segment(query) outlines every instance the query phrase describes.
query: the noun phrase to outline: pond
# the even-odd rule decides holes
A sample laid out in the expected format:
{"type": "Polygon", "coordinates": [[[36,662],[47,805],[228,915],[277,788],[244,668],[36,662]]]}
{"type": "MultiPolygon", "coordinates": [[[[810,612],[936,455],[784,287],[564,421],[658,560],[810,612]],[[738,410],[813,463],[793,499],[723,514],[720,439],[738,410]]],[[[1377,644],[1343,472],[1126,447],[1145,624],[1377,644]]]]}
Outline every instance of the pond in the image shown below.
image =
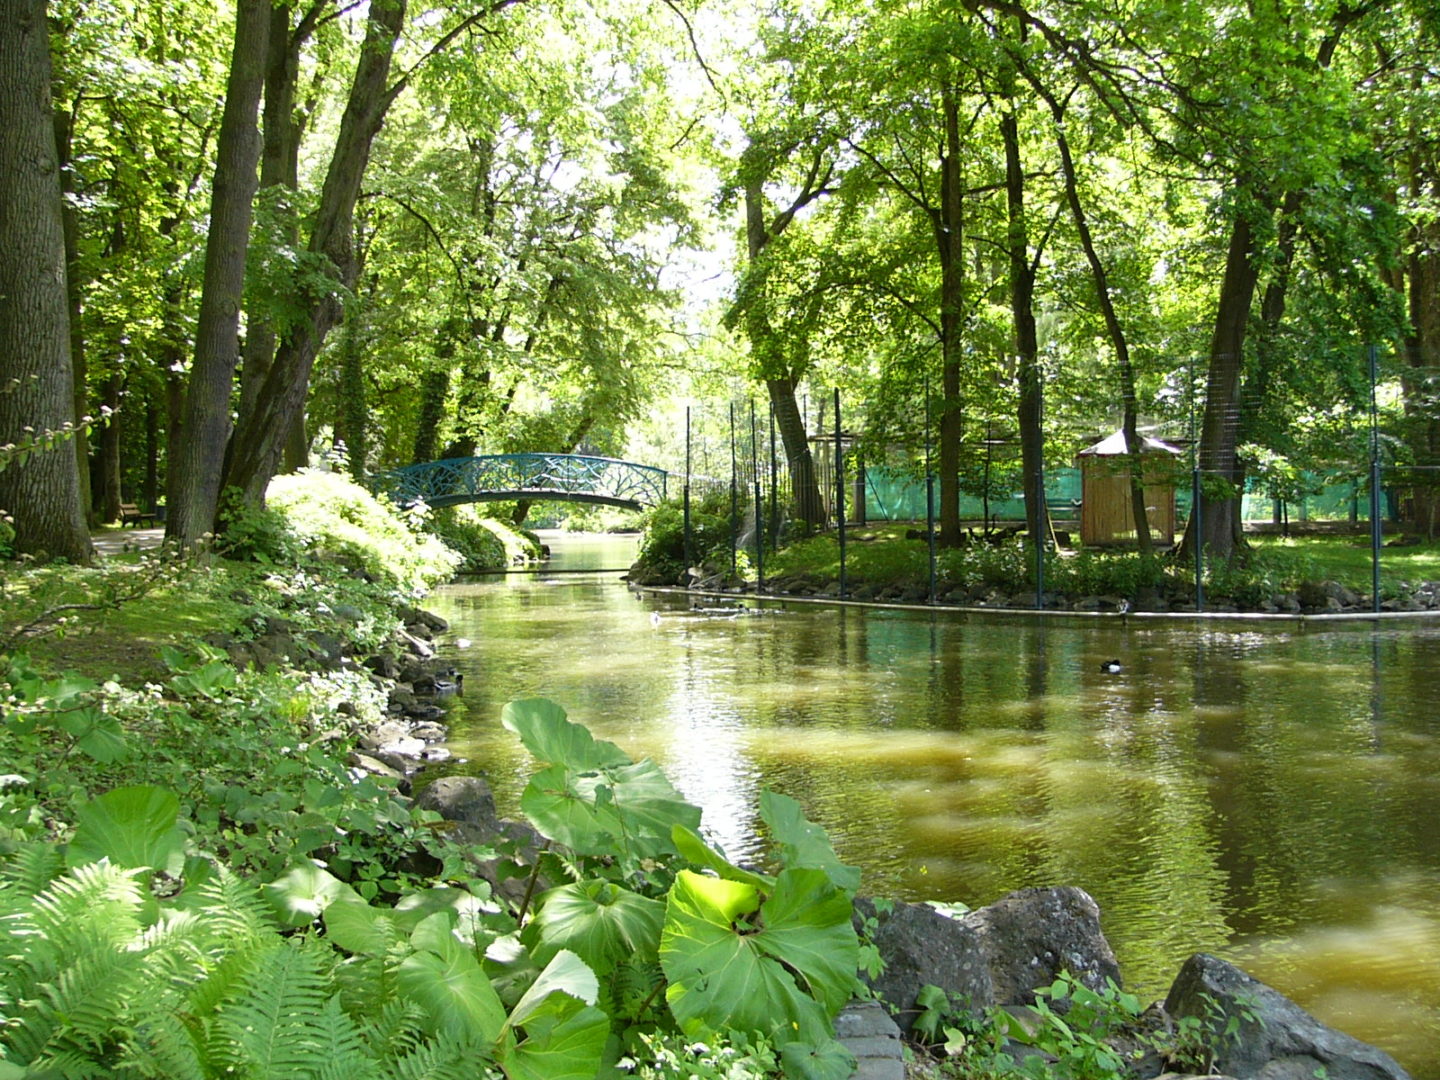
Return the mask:
{"type": "Polygon", "coordinates": [[[706,831],[739,860],[756,852],[757,796],[766,786],[796,797],[830,833],[841,857],[865,869],[864,892],[912,900],[941,899],[981,906],[1020,886],[1078,885],[1094,896],[1130,989],[1160,997],[1187,955],[1206,950],[1229,958],[1339,1028],[1390,1051],[1418,1078],[1440,1074],[1440,625],[1138,621],[894,611],[820,605],[763,605],[758,612],[691,611],[687,597],[639,597],[613,573],[572,573],[578,566],[625,567],[634,541],[552,538],[558,556],[548,572],[483,579],[442,589],[429,606],[450,620],[466,691],[452,712],[452,751],[491,780],[502,812],[514,812],[532,762],[497,717],[505,701],[543,695],[634,756],[656,758],[682,793],[703,808],[706,831]]]}

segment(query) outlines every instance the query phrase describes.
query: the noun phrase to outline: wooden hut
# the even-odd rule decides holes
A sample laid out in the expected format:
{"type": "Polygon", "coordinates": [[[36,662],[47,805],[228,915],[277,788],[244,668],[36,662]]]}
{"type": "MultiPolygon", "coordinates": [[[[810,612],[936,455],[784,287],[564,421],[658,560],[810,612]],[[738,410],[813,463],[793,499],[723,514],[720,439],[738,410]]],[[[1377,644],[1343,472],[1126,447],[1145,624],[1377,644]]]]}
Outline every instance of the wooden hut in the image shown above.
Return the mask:
{"type": "MultiPolygon", "coordinates": [[[[1082,542],[1087,545],[1131,545],[1137,541],[1131,499],[1129,461],[1127,456],[1123,431],[1118,431],[1077,454],[1082,482],[1082,494],[1080,530],[1082,542]]],[[[1141,453],[1148,524],[1153,542],[1160,546],[1173,546],[1176,530],[1176,459],[1183,453],[1180,449],[1154,438],[1141,436],[1141,453]]]]}

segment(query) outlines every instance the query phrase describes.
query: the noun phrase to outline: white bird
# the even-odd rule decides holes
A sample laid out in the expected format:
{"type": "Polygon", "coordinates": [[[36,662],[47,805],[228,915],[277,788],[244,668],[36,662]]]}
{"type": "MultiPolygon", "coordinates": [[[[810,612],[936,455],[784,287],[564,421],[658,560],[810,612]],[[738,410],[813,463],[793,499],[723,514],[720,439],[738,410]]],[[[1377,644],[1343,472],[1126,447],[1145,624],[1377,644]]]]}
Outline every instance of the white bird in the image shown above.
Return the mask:
{"type": "Polygon", "coordinates": [[[661,617],[659,613],[652,611],[650,614],[650,620],[653,627],[659,627],[661,622],[661,617]]]}

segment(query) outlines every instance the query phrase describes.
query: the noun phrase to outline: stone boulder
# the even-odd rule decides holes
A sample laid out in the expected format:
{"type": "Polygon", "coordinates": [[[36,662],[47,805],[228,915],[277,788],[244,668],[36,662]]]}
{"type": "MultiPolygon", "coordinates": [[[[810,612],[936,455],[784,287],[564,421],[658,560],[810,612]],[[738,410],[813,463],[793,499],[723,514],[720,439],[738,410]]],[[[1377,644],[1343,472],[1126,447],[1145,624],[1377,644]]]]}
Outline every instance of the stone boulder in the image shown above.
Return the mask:
{"type": "MultiPolygon", "coordinates": [[[[544,837],[527,824],[502,819],[497,815],[493,794],[485,780],[478,777],[448,776],[438,778],[429,783],[415,800],[417,808],[438,813],[442,819],[456,823],[456,835],[462,843],[484,849],[487,856],[499,851],[494,857],[474,857],[477,873],[490,884],[496,895],[517,905],[522,902],[528,888],[528,877],[545,844],[544,837]]],[[[554,884],[542,877],[535,885],[534,895],[538,895],[554,884]]]]}
{"type": "Polygon", "coordinates": [[[1204,1023],[1226,1024],[1233,1016],[1241,1019],[1239,1035],[1234,1041],[1219,1040],[1213,1069],[1244,1080],[1309,1080],[1322,1075],[1328,1080],[1409,1080],[1408,1074],[1387,1053],[1326,1026],[1284,996],[1229,963],[1207,954],[1195,954],[1184,964],[1167,997],[1164,1008],[1174,1018],[1196,1017],[1204,1023]],[[1212,1015],[1217,1008],[1224,1014],[1220,1019],[1212,1015]]]}
{"type": "Polygon", "coordinates": [[[1107,978],[1120,982],[1120,968],[1100,929],[1098,905],[1082,889],[1067,887],[1027,889],[1012,893],[989,906],[954,919],[925,905],[896,904],[888,914],[876,914],[872,903],[863,899],[856,902],[863,916],[876,916],[875,943],[886,963],[885,972],[871,984],[879,995],[898,1010],[897,1022],[908,1033],[918,1013],[915,1004],[920,989],[928,984],[964,997],[974,1007],[1033,1003],[1035,988],[1049,985],[1064,970],[1094,989],[1103,987],[1107,978]]]}

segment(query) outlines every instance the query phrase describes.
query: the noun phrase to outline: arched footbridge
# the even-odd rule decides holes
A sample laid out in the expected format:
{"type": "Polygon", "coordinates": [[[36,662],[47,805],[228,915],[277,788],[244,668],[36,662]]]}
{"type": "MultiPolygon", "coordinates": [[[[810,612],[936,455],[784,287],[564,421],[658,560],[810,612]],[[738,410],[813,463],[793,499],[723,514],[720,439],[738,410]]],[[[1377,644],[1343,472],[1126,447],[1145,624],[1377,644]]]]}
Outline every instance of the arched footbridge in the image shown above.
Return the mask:
{"type": "Polygon", "coordinates": [[[479,501],[570,501],[639,509],[656,505],[666,497],[666,470],[615,459],[567,454],[524,453],[456,458],[413,465],[374,477],[373,486],[404,506],[421,500],[434,508],[479,501]]]}

